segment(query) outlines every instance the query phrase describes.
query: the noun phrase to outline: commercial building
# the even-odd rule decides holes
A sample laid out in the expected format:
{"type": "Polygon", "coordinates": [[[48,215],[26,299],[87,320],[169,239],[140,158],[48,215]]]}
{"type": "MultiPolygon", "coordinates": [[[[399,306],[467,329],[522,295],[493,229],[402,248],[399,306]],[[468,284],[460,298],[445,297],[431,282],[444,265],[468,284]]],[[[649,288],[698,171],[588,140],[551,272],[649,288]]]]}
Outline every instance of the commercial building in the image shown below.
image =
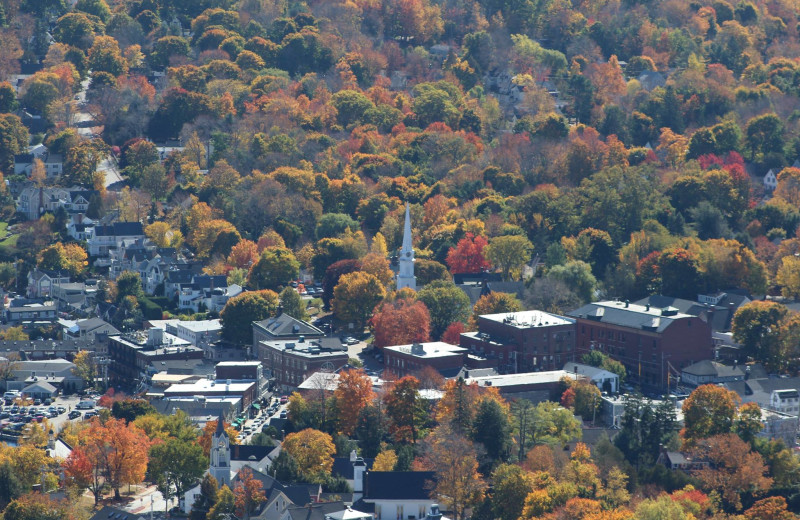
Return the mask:
{"type": "Polygon", "coordinates": [[[623,363],[632,379],[638,379],[641,385],[649,388],[666,389],[669,382],[675,381],[682,369],[696,362],[714,357],[710,325],[701,317],[684,314],[671,307],[661,309],[646,305],[639,305],[616,301],[602,301],[585,305],[569,313],[576,321],[576,359],[595,349],[623,363]]]}
{"type": "Polygon", "coordinates": [[[415,373],[426,367],[433,368],[446,377],[457,374],[466,363],[468,349],[442,342],[428,342],[405,345],[384,347],[383,352],[385,363],[385,368],[400,377],[415,373]]]}
{"type": "Polygon", "coordinates": [[[108,355],[110,359],[109,376],[114,384],[131,387],[141,381],[147,376],[148,368],[159,361],[199,359],[203,359],[203,350],[175,336],[166,333],[160,328],[153,328],[145,332],[109,336],[108,355]]]}
{"type": "Polygon", "coordinates": [[[275,379],[276,384],[286,388],[294,388],[301,384],[308,376],[315,372],[332,372],[347,364],[349,358],[347,351],[341,349],[341,342],[336,338],[321,338],[309,340],[302,336],[296,340],[288,341],[261,341],[258,346],[258,356],[269,376],[275,379]]]}
{"type": "Polygon", "coordinates": [[[459,343],[461,347],[467,348],[470,354],[485,358],[489,361],[485,366],[492,366],[502,373],[510,373],[560,369],[568,361],[575,361],[575,319],[536,310],[525,311],[484,315],[478,317],[478,332],[462,333],[459,343]]]}

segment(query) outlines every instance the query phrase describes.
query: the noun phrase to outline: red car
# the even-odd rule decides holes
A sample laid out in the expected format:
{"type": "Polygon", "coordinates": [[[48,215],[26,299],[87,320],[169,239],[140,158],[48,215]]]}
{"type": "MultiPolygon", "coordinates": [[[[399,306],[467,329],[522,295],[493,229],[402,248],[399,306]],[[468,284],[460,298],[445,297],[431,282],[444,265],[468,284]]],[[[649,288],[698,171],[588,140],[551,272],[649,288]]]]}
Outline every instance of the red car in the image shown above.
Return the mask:
{"type": "Polygon", "coordinates": [[[286,404],[288,401],[288,396],[282,396],[280,399],[280,403],[282,404],[286,404]]]}

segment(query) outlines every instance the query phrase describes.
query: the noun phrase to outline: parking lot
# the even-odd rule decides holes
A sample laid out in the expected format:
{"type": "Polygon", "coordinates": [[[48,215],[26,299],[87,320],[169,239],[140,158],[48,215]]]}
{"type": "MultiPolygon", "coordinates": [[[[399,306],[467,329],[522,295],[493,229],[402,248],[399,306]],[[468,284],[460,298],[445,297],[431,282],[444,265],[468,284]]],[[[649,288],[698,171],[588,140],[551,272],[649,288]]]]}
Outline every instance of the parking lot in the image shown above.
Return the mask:
{"type": "Polygon", "coordinates": [[[0,411],[0,421],[10,425],[15,429],[21,430],[27,423],[41,423],[46,419],[52,430],[57,433],[62,429],[65,423],[71,420],[81,420],[85,417],[82,411],[80,417],[69,418],[70,411],[74,411],[80,400],[79,396],[68,396],[64,397],[56,397],[49,405],[44,403],[37,405],[17,401],[18,404],[2,405],[0,411]]]}

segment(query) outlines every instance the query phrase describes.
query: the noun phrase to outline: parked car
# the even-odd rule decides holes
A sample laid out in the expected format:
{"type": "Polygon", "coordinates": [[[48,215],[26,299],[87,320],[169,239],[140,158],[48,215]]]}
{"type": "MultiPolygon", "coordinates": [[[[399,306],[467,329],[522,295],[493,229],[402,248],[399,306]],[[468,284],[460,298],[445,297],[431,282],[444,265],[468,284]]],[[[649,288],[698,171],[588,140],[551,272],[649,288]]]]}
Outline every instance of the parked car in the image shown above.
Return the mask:
{"type": "Polygon", "coordinates": [[[98,413],[95,411],[89,411],[84,414],[84,420],[90,419],[90,418],[98,416],[98,413]]]}
{"type": "Polygon", "coordinates": [[[282,410],[280,413],[280,419],[287,419],[288,417],[288,413],[286,410],[282,410]]]}
{"type": "Polygon", "coordinates": [[[69,420],[70,419],[74,419],[77,418],[81,416],[81,412],[76,410],[72,410],[68,415],[69,420]]]}
{"type": "Polygon", "coordinates": [[[342,342],[348,345],[354,345],[360,342],[359,341],[359,340],[351,336],[346,336],[348,337],[342,338],[342,342]]]}
{"type": "Polygon", "coordinates": [[[282,404],[286,404],[288,401],[288,396],[284,396],[286,395],[282,396],[281,395],[280,402],[282,404]]]}

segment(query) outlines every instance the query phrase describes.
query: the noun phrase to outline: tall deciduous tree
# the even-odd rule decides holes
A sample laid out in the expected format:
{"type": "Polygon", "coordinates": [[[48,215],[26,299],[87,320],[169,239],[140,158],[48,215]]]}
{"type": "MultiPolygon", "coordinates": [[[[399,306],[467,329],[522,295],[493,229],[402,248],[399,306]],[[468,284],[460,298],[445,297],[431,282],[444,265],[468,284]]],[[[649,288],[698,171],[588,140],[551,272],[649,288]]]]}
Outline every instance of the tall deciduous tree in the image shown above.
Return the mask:
{"type": "Polygon", "coordinates": [[[342,371],[339,375],[339,382],[334,394],[339,414],[340,431],[351,436],[356,427],[359,416],[364,408],[374,400],[376,396],[372,389],[372,380],[362,369],[342,371]]]}
{"type": "Polygon", "coordinates": [[[467,510],[480,504],[483,499],[487,484],[478,472],[478,463],[475,446],[466,438],[441,425],[425,439],[422,457],[415,462],[415,467],[436,472],[436,480],[431,486],[431,494],[453,513],[455,520],[464,520],[467,510]]]}
{"type": "Polygon", "coordinates": [[[278,294],[270,290],[263,290],[259,291],[249,291],[233,298],[227,302],[220,315],[224,338],[236,344],[245,345],[252,343],[252,322],[262,320],[274,315],[277,309],[279,301],[278,294]]]}
{"type": "MultiPolygon", "coordinates": [[[[174,438],[170,438],[164,442],[153,445],[149,453],[149,474],[154,478],[161,493],[167,499],[172,496],[182,497],[186,491],[195,485],[207,468],[208,462],[203,452],[203,448],[195,442],[187,442],[174,438]]],[[[168,507],[169,501],[168,499],[164,509],[168,507]]]]}
{"type": "Polygon", "coordinates": [[[468,296],[450,281],[437,280],[428,284],[418,292],[417,299],[426,305],[430,314],[431,330],[431,337],[438,340],[451,324],[458,322],[466,323],[470,314],[470,301],[468,296]]]}
{"type": "Polygon", "coordinates": [[[419,381],[411,376],[406,376],[394,382],[389,391],[385,394],[383,399],[386,406],[386,412],[389,419],[389,431],[397,442],[416,444],[420,428],[423,423],[425,411],[423,402],[419,392],[419,381]]]}
{"type": "Polygon", "coordinates": [[[479,273],[491,267],[490,262],[484,257],[484,249],[488,243],[485,237],[481,236],[475,236],[471,233],[467,233],[466,237],[460,240],[455,247],[451,248],[447,255],[446,261],[452,273],[465,273],[472,274],[479,273]]]}
{"type": "Polygon", "coordinates": [[[499,236],[492,239],[489,244],[484,250],[484,255],[489,262],[496,267],[500,268],[502,272],[503,280],[507,281],[510,279],[512,272],[521,274],[520,270],[523,265],[530,261],[533,249],[533,245],[526,237],[517,235],[510,235],[506,236],[499,236]]]}
{"type": "Polygon", "coordinates": [[[374,346],[380,347],[411,344],[417,342],[427,342],[430,338],[430,316],[424,303],[405,298],[390,302],[386,302],[379,304],[370,320],[370,325],[374,333],[374,346]]]}
{"type": "Polygon", "coordinates": [[[484,315],[501,313],[518,312],[522,310],[521,303],[514,294],[493,291],[487,295],[481,296],[474,306],[470,324],[471,331],[476,329],[479,316],[484,315]]]}
{"type": "Polygon", "coordinates": [[[254,477],[250,468],[246,467],[239,472],[239,479],[234,488],[235,508],[237,516],[245,520],[249,519],[251,514],[255,512],[256,508],[261,504],[266,501],[266,497],[262,482],[254,477]]]}
{"type": "Polygon", "coordinates": [[[776,370],[780,370],[785,360],[784,352],[779,341],[780,333],[780,324],[788,312],[785,306],[774,302],[762,301],[753,301],[740,307],[733,316],[732,329],[735,340],[741,344],[746,355],[762,362],[769,367],[776,370]]]}
{"type": "Polygon", "coordinates": [[[277,290],[279,287],[288,285],[289,282],[297,277],[300,265],[292,252],[288,248],[282,247],[267,247],[262,252],[258,260],[252,267],[248,276],[248,285],[254,289],[268,289],[277,290]]]}
{"type": "Polygon", "coordinates": [[[699,387],[692,392],[683,405],[684,422],[685,426],[683,434],[685,440],[691,443],[697,440],[720,434],[730,433],[733,427],[737,407],[740,400],[737,394],[722,387],[708,384],[699,387]]]}
{"type": "Polygon", "coordinates": [[[330,435],[318,430],[308,428],[298,432],[287,435],[282,445],[285,450],[294,458],[297,463],[299,471],[308,479],[318,479],[324,475],[330,473],[333,462],[333,456],[336,450],[330,435]]]}
{"type": "Polygon", "coordinates": [[[365,324],[372,313],[374,308],[385,296],[385,289],[379,280],[372,275],[361,272],[354,272],[341,276],[334,290],[334,298],[331,303],[334,314],[342,321],[355,323],[357,330],[362,330],[365,324]]]}
{"type": "Polygon", "coordinates": [[[74,276],[83,272],[86,268],[88,264],[88,256],[85,250],[79,245],[75,243],[69,243],[65,245],[59,242],[41,251],[37,257],[37,264],[39,268],[47,270],[58,271],[66,271],[74,276]]]}

